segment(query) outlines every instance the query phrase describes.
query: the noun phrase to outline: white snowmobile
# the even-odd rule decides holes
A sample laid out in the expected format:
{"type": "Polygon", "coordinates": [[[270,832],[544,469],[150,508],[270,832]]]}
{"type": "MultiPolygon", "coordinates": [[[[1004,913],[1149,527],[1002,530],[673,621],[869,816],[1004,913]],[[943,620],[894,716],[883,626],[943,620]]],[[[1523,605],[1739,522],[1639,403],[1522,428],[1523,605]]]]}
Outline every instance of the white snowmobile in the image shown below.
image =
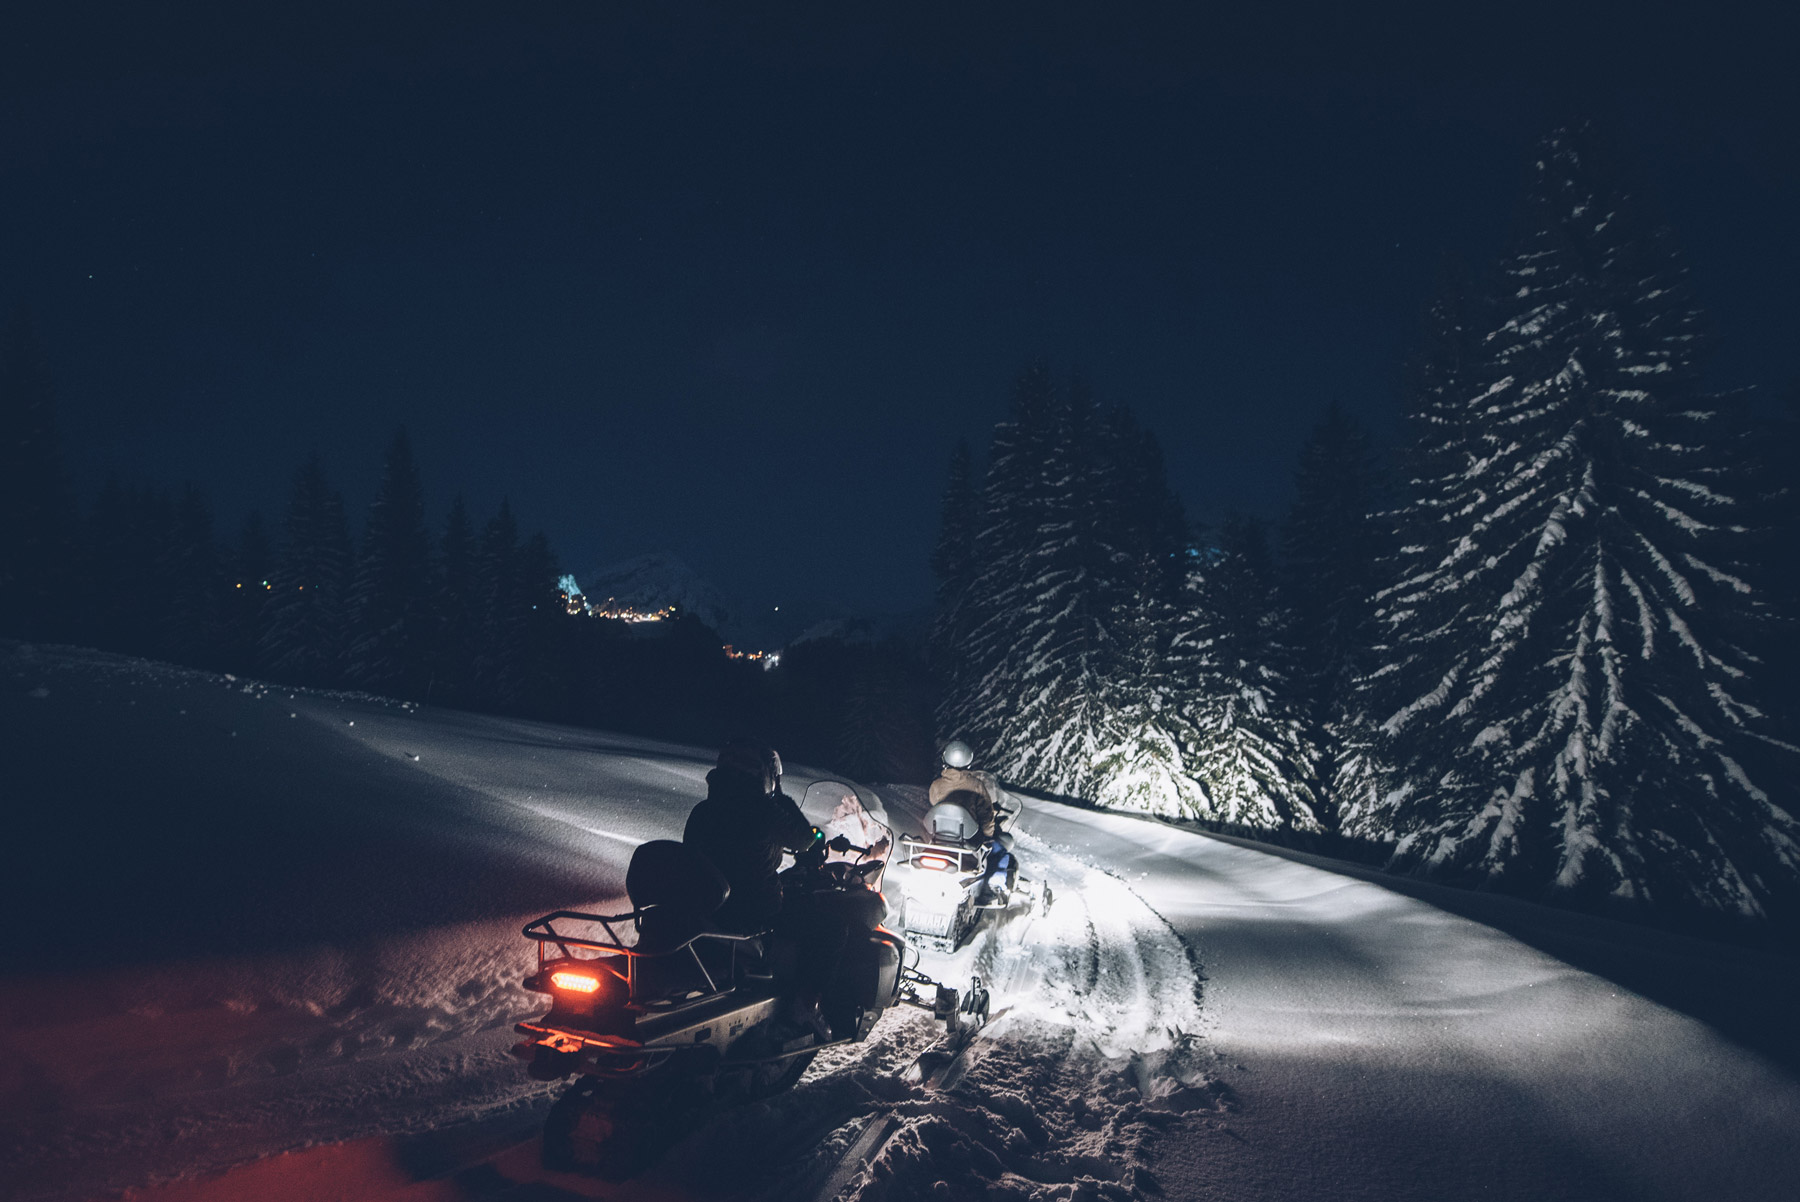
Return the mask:
{"type": "Polygon", "coordinates": [[[914,941],[939,951],[954,951],[969,941],[983,922],[1007,913],[1027,913],[1051,905],[1052,893],[1041,881],[1021,875],[1006,823],[1020,811],[1002,805],[1003,792],[991,773],[970,769],[974,754],[966,744],[955,740],[943,748],[943,769],[927,793],[932,803],[923,819],[923,836],[903,835],[888,878],[894,891],[903,899],[901,926],[914,941]],[[993,836],[984,835],[978,813],[991,816],[993,836]]]}
{"type": "Polygon", "coordinates": [[[881,925],[880,889],[892,833],[863,807],[853,787],[833,780],[810,785],[801,808],[833,815],[783,877],[784,896],[809,892],[815,905],[843,904],[863,931],[853,930],[818,1007],[823,1025],[783,1018],[780,955],[763,946],[767,937],[709,931],[708,921],[728,891],[709,862],[681,843],[659,839],[639,846],[626,874],[632,911],[609,916],[560,910],[533,921],[523,933],[537,944],[538,964],[524,986],[553,998],[549,1014],[514,1028],[524,1039],[512,1049],[538,1079],[577,1078],[548,1115],[542,1151],[547,1168],[592,1172],[615,1181],[637,1174],[719,1104],[770,1096],[795,1085],[821,1048],[865,1039],[886,1009],[903,1003],[931,1009],[952,1036],[986,1022],[990,1002],[978,979],[962,992],[922,975],[906,939],[881,925]]]}

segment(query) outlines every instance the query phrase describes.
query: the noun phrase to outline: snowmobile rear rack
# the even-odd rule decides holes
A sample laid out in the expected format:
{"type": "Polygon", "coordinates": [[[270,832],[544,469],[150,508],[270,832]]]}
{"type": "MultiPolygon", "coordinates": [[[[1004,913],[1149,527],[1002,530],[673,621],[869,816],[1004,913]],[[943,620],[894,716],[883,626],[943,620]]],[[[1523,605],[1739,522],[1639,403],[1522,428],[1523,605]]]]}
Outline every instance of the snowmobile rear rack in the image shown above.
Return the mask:
{"type": "Polygon", "coordinates": [[[539,972],[553,959],[546,950],[552,945],[559,949],[563,960],[596,959],[613,956],[624,957],[626,970],[622,975],[630,991],[631,1004],[638,1007],[636,962],[641,959],[665,959],[685,952],[707,987],[700,996],[657,1009],[663,1012],[673,1012],[732,991],[736,974],[738,945],[758,939],[760,935],[702,930],[675,946],[649,951],[624,944],[616,924],[631,923],[635,926],[644,913],[641,909],[610,916],[559,909],[524,926],[522,933],[536,943],[539,972]],[[701,939],[722,942],[732,950],[726,983],[721,985],[707,967],[694,945],[701,939]],[[585,938],[557,931],[553,924],[560,919],[598,924],[611,936],[609,940],[585,938]],[[578,957],[575,949],[594,951],[601,955],[592,957],[578,957]]]}
{"type": "MultiPolygon", "coordinates": [[[[563,949],[565,956],[571,956],[570,948],[592,949],[635,957],[647,957],[671,954],[680,947],[655,952],[646,952],[624,944],[614,924],[630,921],[635,925],[645,912],[637,910],[611,915],[604,915],[573,911],[559,910],[535,920],[523,928],[523,935],[541,944],[550,943],[554,943],[563,949]],[[555,930],[551,924],[558,918],[597,923],[605,928],[611,939],[607,941],[572,936],[555,930]]],[[[693,937],[740,943],[760,938],[765,932],[746,934],[708,930],[702,930],[693,937]]]]}

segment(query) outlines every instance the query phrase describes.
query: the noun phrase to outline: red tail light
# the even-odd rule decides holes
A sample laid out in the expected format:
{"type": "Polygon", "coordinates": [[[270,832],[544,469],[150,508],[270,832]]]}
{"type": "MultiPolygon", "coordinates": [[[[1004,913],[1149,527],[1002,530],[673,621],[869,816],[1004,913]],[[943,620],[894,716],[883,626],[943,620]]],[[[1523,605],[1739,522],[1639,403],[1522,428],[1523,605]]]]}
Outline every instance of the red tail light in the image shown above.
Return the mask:
{"type": "Polygon", "coordinates": [[[935,855],[920,855],[914,861],[915,865],[921,868],[939,871],[951,871],[955,865],[955,861],[947,857],[935,855]]]}
{"type": "Polygon", "coordinates": [[[600,983],[597,976],[589,973],[566,970],[557,971],[551,974],[550,983],[553,988],[586,994],[594,993],[599,989],[600,983]]]}

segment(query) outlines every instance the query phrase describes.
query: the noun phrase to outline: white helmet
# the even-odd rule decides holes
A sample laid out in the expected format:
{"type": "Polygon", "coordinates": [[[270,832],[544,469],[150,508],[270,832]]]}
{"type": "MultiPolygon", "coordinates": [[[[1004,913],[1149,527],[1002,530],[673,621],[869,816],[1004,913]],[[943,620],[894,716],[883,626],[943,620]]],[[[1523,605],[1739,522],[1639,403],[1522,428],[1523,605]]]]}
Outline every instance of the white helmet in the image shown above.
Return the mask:
{"type": "Polygon", "coordinates": [[[952,740],[943,747],[941,754],[942,761],[948,767],[960,769],[967,768],[973,761],[973,753],[971,748],[961,740],[952,740]]]}

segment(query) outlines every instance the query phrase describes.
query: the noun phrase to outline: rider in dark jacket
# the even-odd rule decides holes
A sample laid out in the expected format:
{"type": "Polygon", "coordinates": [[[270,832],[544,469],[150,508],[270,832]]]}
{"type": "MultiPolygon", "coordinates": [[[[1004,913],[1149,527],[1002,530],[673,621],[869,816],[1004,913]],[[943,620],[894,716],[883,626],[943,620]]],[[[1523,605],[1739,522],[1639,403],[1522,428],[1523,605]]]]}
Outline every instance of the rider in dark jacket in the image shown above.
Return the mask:
{"type": "Polygon", "coordinates": [[[819,836],[792,798],[780,791],[781,763],[775,750],[747,741],[733,741],[721,750],[716,767],[707,775],[708,794],[690,813],[682,840],[706,856],[729,882],[731,894],[712,920],[719,929],[753,934],[773,927],[783,905],[778,873],[783,853],[805,851],[819,836]]]}

